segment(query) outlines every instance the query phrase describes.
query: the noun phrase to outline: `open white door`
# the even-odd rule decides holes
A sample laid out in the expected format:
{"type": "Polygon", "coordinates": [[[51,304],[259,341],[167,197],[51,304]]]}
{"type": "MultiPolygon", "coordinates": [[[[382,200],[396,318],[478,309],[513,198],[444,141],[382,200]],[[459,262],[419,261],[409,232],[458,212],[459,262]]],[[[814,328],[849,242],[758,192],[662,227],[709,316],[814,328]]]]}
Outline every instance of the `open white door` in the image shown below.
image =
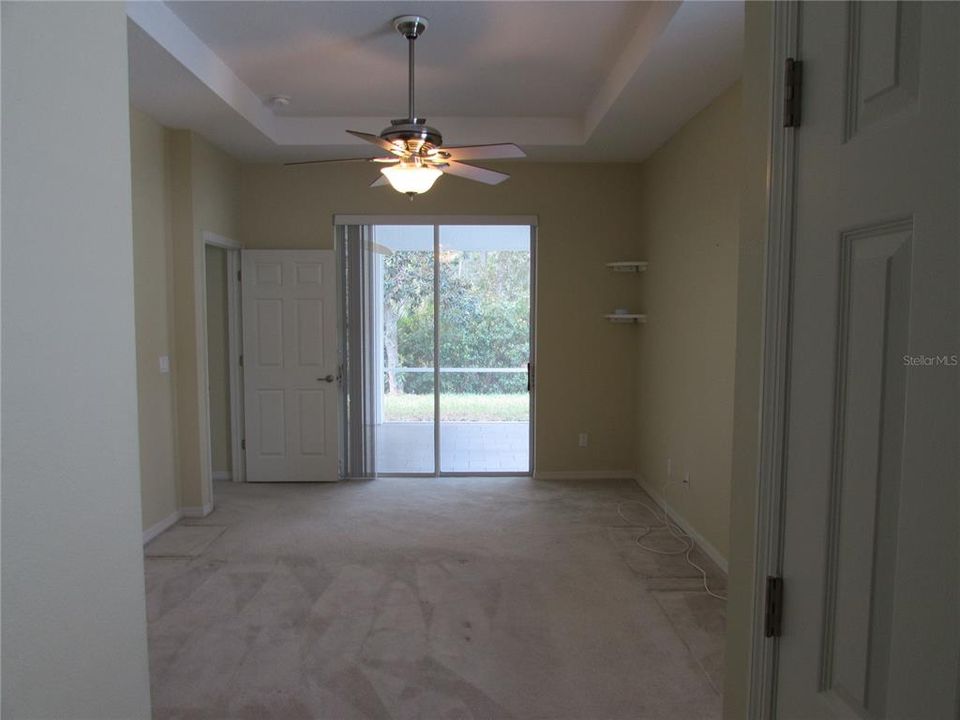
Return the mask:
{"type": "Polygon", "coordinates": [[[795,131],[796,155],[795,233],[783,527],[783,624],[776,667],[776,718],[957,718],[960,621],[958,586],[958,351],[960,312],[958,201],[960,197],[958,58],[960,7],[957,3],[870,2],[824,3],[801,4],[799,59],[804,63],[802,123],[795,131]]]}
{"type": "Polygon", "coordinates": [[[338,374],[335,261],[333,251],[242,250],[242,284],[246,470],[248,482],[288,482],[333,481],[338,479],[338,374]]]}

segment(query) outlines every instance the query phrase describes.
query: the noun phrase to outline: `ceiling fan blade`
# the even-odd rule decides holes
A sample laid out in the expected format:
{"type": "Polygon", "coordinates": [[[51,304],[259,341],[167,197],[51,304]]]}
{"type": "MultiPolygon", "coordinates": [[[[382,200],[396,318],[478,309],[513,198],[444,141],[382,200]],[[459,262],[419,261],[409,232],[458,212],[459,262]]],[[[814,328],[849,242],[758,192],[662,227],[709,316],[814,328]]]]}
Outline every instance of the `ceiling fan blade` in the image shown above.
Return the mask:
{"type": "MultiPolygon", "coordinates": [[[[345,158],[343,159],[335,159],[315,160],[290,162],[284,163],[284,166],[293,166],[314,164],[337,163],[366,162],[380,161],[380,159],[364,158],[345,158]]],[[[393,161],[393,159],[382,159],[385,161],[393,161]]]]}
{"type": "Polygon", "coordinates": [[[441,152],[448,155],[449,159],[456,160],[497,159],[526,157],[526,153],[519,147],[511,142],[503,144],[493,144],[455,147],[442,147],[441,152]]]}
{"type": "Polygon", "coordinates": [[[369,187],[378,187],[390,184],[385,175],[381,174],[378,178],[371,183],[369,187]]]}
{"type": "Polygon", "coordinates": [[[454,161],[447,161],[445,166],[439,166],[444,173],[457,176],[491,185],[496,185],[511,177],[507,174],[454,161]]]}
{"type": "Polygon", "coordinates": [[[358,138],[370,143],[377,145],[383,149],[393,154],[402,155],[407,154],[405,149],[401,147],[397,144],[383,139],[376,135],[352,130],[346,130],[346,132],[358,138]]]}

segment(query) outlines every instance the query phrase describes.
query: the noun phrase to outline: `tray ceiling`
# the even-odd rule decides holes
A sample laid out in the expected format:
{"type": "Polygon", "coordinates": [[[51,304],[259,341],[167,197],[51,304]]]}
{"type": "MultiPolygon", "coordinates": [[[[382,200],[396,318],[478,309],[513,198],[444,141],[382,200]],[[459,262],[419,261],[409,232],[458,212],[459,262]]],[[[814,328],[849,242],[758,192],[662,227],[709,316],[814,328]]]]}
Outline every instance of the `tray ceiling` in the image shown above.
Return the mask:
{"type": "Polygon", "coordinates": [[[430,18],[430,28],[417,44],[417,109],[454,144],[514,141],[532,157],[550,160],[640,161],[740,76],[743,6],[738,2],[476,2],[128,2],[132,103],[169,127],[190,127],[240,159],[259,161],[368,155],[368,151],[343,131],[351,128],[375,133],[406,112],[406,46],[389,23],[396,14],[418,13],[430,18]],[[274,107],[267,100],[278,93],[292,97],[287,107],[274,107]]]}

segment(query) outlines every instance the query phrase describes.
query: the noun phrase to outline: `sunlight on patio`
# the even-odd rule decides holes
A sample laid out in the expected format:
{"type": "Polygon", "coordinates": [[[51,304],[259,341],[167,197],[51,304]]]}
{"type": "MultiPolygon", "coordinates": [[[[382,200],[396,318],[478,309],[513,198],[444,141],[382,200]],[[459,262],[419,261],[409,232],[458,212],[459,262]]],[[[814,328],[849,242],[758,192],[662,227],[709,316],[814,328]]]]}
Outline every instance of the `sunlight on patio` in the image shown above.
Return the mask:
{"type": "MultiPolygon", "coordinates": [[[[441,472],[509,472],[526,473],[529,469],[529,424],[525,422],[440,422],[440,432],[442,455],[441,472]]],[[[381,473],[432,473],[434,465],[434,426],[432,422],[385,422],[379,429],[378,445],[380,449],[378,468],[381,473]]]]}

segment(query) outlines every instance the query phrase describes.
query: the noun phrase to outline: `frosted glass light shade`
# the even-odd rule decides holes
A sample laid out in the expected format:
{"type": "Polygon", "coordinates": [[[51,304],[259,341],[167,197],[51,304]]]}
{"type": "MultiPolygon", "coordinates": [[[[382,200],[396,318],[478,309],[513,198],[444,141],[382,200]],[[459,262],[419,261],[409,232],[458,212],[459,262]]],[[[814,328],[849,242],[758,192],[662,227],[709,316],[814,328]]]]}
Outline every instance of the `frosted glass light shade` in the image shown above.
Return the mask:
{"type": "Polygon", "coordinates": [[[429,190],[437,179],[443,173],[439,169],[418,165],[397,164],[380,170],[395,190],[408,194],[420,194],[429,190]]]}

